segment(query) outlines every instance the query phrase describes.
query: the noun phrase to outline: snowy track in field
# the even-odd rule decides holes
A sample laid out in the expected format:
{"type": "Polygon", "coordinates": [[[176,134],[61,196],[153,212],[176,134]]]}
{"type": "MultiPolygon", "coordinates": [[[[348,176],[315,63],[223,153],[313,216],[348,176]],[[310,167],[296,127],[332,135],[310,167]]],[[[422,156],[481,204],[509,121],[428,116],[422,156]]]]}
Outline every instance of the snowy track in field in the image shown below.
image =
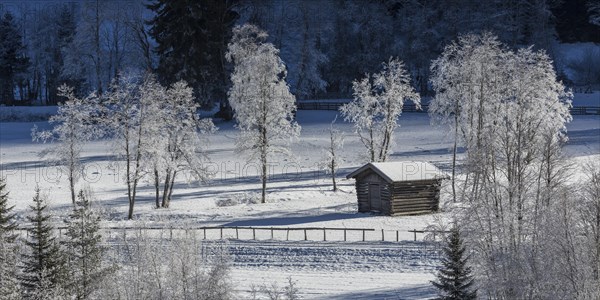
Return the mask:
{"type": "Polygon", "coordinates": [[[352,270],[357,271],[388,271],[393,272],[434,271],[439,263],[439,252],[435,245],[420,242],[382,243],[317,243],[262,241],[258,242],[250,241],[230,241],[228,247],[233,259],[234,268],[280,268],[288,270],[326,270],[336,272],[352,270]]]}
{"type": "Polygon", "coordinates": [[[397,243],[381,242],[361,242],[355,243],[333,242],[292,242],[270,241],[241,241],[233,240],[228,242],[229,251],[233,258],[232,279],[238,283],[235,290],[240,299],[248,299],[253,285],[268,284],[276,284],[280,287],[287,285],[288,275],[297,285],[302,299],[426,299],[435,296],[435,291],[428,282],[433,279],[439,263],[439,250],[434,244],[422,242],[401,242],[397,243]]]}

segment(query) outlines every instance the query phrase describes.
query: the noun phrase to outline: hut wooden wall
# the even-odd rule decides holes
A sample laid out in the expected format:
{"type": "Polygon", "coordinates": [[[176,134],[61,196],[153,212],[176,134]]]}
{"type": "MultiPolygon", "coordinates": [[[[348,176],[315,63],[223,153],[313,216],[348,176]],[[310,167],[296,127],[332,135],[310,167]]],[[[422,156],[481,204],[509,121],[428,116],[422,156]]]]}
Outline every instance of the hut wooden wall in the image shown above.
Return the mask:
{"type": "Polygon", "coordinates": [[[380,188],[380,195],[382,206],[381,213],[386,214],[390,214],[391,205],[390,204],[391,190],[389,184],[382,178],[378,175],[374,173],[370,172],[366,172],[366,174],[360,178],[356,178],[356,183],[355,183],[358,201],[358,212],[367,212],[371,211],[371,205],[369,197],[369,186],[372,184],[378,184],[380,188]]]}
{"type": "Polygon", "coordinates": [[[369,195],[369,183],[357,180],[356,179],[355,187],[356,185],[356,190],[358,201],[358,211],[361,212],[369,212],[370,210],[369,195]]]}
{"type": "Polygon", "coordinates": [[[391,214],[394,215],[413,214],[426,213],[438,210],[439,202],[439,190],[440,182],[437,180],[430,180],[428,181],[396,182],[392,184],[391,199],[391,214]]]}

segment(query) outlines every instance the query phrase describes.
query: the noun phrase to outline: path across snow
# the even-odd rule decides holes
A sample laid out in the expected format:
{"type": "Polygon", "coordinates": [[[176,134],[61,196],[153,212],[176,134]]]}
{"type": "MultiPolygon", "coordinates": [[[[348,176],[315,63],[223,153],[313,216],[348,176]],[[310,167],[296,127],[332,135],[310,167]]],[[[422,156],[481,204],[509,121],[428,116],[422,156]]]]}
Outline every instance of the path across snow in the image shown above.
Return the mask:
{"type": "Polygon", "coordinates": [[[276,283],[280,287],[286,285],[288,275],[295,281],[303,299],[423,299],[435,296],[435,291],[427,281],[433,280],[440,258],[440,249],[436,244],[420,242],[382,243],[324,243],[252,241],[229,241],[229,251],[233,258],[232,278],[236,284],[236,291],[240,297],[247,297],[253,285],[276,283]]]}

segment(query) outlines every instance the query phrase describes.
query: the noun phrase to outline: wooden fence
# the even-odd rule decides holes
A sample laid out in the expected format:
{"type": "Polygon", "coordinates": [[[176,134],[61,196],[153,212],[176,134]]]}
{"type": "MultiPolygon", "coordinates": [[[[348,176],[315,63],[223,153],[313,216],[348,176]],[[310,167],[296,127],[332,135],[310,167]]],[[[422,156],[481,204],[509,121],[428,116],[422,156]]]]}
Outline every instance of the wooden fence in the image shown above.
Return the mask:
{"type": "Polygon", "coordinates": [[[600,115],[600,107],[584,106],[575,106],[577,107],[573,107],[569,110],[571,111],[571,115],[600,115]]]}
{"type": "MultiPolygon", "coordinates": [[[[339,107],[348,103],[346,102],[330,102],[308,101],[301,101],[297,103],[297,110],[339,110],[339,107]]],[[[594,106],[577,106],[570,109],[572,115],[600,115],[600,107],[594,106]]],[[[404,104],[402,112],[419,112],[426,113],[428,110],[428,104],[422,104],[421,109],[417,109],[416,105],[412,104],[404,104]]]]}
{"type": "MultiPolygon", "coordinates": [[[[160,230],[162,234],[167,234],[170,239],[179,232],[184,232],[187,237],[189,232],[202,233],[202,239],[219,240],[229,239],[242,240],[258,240],[257,233],[266,233],[267,239],[274,240],[281,240],[290,241],[290,232],[300,232],[303,241],[360,241],[364,242],[373,241],[395,242],[406,241],[406,237],[402,238],[399,235],[404,232],[413,233],[413,241],[417,241],[417,234],[432,234],[434,242],[436,238],[448,232],[444,231],[412,230],[407,231],[366,228],[344,228],[322,227],[261,227],[239,226],[219,226],[197,227],[190,228],[182,227],[157,227],[102,227],[101,230],[106,232],[108,236],[112,236],[112,233],[122,234],[123,239],[127,237],[128,233],[134,235],[147,230],[156,231],[160,230]],[[352,240],[348,239],[348,233],[359,232],[361,236],[352,240]],[[285,239],[282,237],[276,238],[275,232],[285,232],[285,239]],[[339,234],[332,239],[327,237],[335,233],[339,234]],[[371,236],[367,239],[366,232],[372,232],[371,236]],[[246,239],[241,233],[245,233],[246,239]]],[[[67,227],[63,227],[54,228],[58,231],[60,238],[66,232],[67,227]]],[[[19,227],[18,230],[23,232],[26,237],[30,237],[26,227],[19,227]]],[[[265,234],[262,234],[264,240],[265,234]]]]}

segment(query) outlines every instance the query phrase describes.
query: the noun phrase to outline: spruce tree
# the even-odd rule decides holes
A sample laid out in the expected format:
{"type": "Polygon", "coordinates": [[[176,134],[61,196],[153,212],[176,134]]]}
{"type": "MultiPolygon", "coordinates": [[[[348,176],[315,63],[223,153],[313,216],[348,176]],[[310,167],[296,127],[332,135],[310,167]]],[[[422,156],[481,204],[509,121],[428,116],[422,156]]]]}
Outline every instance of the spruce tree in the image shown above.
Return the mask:
{"type": "Polygon", "coordinates": [[[110,272],[112,268],[103,268],[102,263],[102,259],[105,249],[101,245],[102,237],[99,232],[99,228],[100,217],[91,209],[89,200],[82,190],[78,194],[78,200],[71,214],[66,235],[68,238],[66,242],[68,257],[70,277],[71,282],[69,287],[76,299],[87,299],[94,291],[98,289],[103,280],[110,272]]]}
{"type": "Polygon", "coordinates": [[[34,204],[30,206],[32,214],[27,216],[27,220],[31,223],[31,227],[27,229],[28,233],[28,239],[24,242],[27,248],[22,257],[23,271],[21,282],[25,290],[26,299],[42,293],[46,293],[49,290],[59,290],[66,279],[65,269],[65,263],[63,258],[63,254],[54,235],[54,229],[50,223],[51,215],[46,211],[47,207],[38,187],[35,192],[33,199],[34,204]]]}
{"type": "Polygon", "coordinates": [[[472,289],[474,283],[470,267],[467,266],[468,257],[464,257],[465,247],[463,246],[458,228],[453,228],[448,239],[448,244],[443,248],[444,256],[442,259],[442,266],[437,276],[437,281],[432,281],[432,284],[439,290],[439,299],[450,300],[461,300],[476,299],[476,290],[472,289]]]}
{"type": "Polygon", "coordinates": [[[17,275],[18,270],[16,253],[18,253],[18,248],[16,242],[16,235],[15,230],[17,226],[14,220],[15,215],[11,212],[14,206],[8,206],[8,193],[6,190],[6,184],[2,178],[0,178],[0,279],[0,299],[20,299],[20,289],[17,275]]]}

